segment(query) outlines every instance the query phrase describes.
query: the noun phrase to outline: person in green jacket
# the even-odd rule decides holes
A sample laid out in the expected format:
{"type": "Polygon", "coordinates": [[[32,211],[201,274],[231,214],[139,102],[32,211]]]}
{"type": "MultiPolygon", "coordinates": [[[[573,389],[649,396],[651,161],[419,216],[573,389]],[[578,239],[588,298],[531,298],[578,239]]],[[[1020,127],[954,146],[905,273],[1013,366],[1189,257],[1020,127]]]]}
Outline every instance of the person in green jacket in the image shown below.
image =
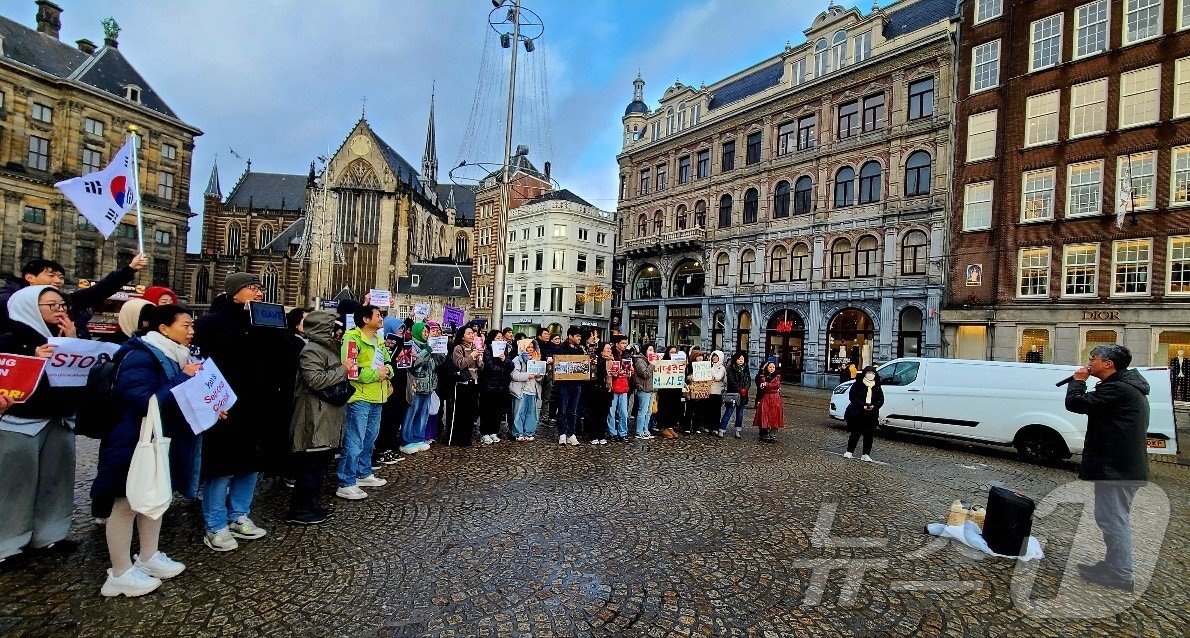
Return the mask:
{"type": "Polygon", "coordinates": [[[394,372],[390,362],[391,356],[380,333],[384,319],[376,306],[365,305],[354,313],[356,327],[346,332],[343,337],[341,356],[355,391],[348,403],[342,449],[337,472],[340,485],[335,495],[348,500],[360,500],[368,496],[360,487],[380,487],[388,482],[373,475],[371,465],[374,445],[378,435],[383,405],[392,393],[390,379],[394,372]]]}

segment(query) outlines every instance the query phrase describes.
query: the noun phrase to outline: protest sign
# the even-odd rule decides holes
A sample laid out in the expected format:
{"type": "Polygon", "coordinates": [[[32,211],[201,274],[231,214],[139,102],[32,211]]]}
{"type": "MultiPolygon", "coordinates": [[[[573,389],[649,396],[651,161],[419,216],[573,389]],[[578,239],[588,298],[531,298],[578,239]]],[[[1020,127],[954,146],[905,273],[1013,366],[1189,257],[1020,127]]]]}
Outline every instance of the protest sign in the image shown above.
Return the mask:
{"type": "Polygon", "coordinates": [[[413,317],[415,321],[424,321],[427,316],[428,318],[430,311],[430,304],[426,302],[419,302],[414,304],[413,317]]]}
{"type": "Polygon", "coordinates": [[[413,351],[413,344],[405,344],[397,353],[394,359],[394,367],[400,369],[410,368],[412,365],[414,356],[413,351]]]}
{"type": "Polygon", "coordinates": [[[685,385],[685,363],[681,361],[663,360],[654,363],[653,384],[655,390],[660,389],[684,389],[685,385]]]}
{"type": "Polygon", "coordinates": [[[111,360],[118,349],[117,345],[85,339],[65,337],[52,337],[47,341],[55,346],[54,351],[47,363],[46,372],[50,385],[57,387],[78,387],[86,385],[89,370],[94,366],[111,360]]]}
{"type": "Polygon", "coordinates": [[[370,304],[378,307],[379,308],[389,308],[391,305],[391,291],[385,290],[371,289],[369,295],[370,304]]]}
{"type": "Polygon", "coordinates": [[[529,360],[526,365],[526,372],[529,374],[544,376],[547,372],[547,364],[545,361],[529,360]]]}
{"type": "Polygon", "coordinates": [[[448,338],[447,336],[439,336],[437,337],[428,337],[427,342],[433,354],[447,354],[448,338]]]}
{"type": "Polygon", "coordinates": [[[443,310],[443,323],[456,329],[463,325],[464,315],[463,309],[450,305],[446,305],[443,310]]]}
{"type": "Polygon", "coordinates": [[[647,357],[648,361],[651,363],[661,360],[662,355],[655,352],[648,352],[647,357]]]}
{"type": "Polygon", "coordinates": [[[691,363],[693,381],[699,382],[712,380],[712,374],[711,370],[712,364],[708,361],[700,361],[691,363]]]}
{"type": "Polygon", "coordinates": [[[214,362],[209,359],[204,361],[201,369],[190,379],[172,388],[171,390],[185,419],[195,433],[199,434],[213,426],[219,419],[220,413],[228,410],[235,404],[237,397],[214,362]]]}
{"type": "Polygon", "coordinates": [[[554,358],[554,381],[586,381],[591,379],[590,358],[586,355],[556,355],[554,358]]]}
{"type": "Polygon", "coordinates": [[[485,346],[484,337],[480,335],[475,335],[472,339],[472,344],[473,350],[479,351],[483,350],[485,346]]]}
{"type": "Polygon", "coordinates": [[[35,392],[46,364],[47,360],[42,358],[8,354],[0,354],[0,395],[13,399],[16,403],[23,403],[35,392]]]}
{"type": "Polygon", "coordinates": [[[686,353],[681,351],[677,351],[671,355],[671,360],[680,362],[685,363],[687,357],[686,353]]]}
{"type": "Polygon", "coordinates": [[[498,357],[506,353],[506,349],[507,343],[503,341],[493,341],[492,346],[492,357],[498,357]]]}
{"type": "Polygon", "coordinates": [[[607,374],[610,376],[619,376],[621,372],[621,362],[617,360],[610,360],[612,361],[607,361],[606,366],[607,374]]]}

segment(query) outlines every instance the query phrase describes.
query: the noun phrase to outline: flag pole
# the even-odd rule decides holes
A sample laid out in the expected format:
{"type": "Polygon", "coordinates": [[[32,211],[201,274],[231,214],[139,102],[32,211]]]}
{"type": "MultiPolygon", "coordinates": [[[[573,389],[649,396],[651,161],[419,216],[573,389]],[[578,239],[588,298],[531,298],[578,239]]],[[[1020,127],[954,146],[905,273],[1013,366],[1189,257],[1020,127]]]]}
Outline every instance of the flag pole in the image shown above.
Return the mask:
{"type": "Polygon", "coordinates": [[[128,125],[129,138],[132,143],[132,160],[133,190],[135,197],[136,220],[138,243],[138,250],[139,254],[144,254],[144,249],[143,228],[141,206],[141,195],[139,185],[139,145],[137,133],[139,129],[135,124],[128,125]]]}

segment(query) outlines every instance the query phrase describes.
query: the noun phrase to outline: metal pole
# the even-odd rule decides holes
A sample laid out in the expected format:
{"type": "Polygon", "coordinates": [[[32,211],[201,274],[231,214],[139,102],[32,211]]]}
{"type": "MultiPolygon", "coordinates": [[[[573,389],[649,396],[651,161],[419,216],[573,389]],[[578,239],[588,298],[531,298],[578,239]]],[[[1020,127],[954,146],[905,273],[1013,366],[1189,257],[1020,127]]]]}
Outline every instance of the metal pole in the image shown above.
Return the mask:
{"type": "Polygon", "coordinates": [[[131,158],[133,181],[133,190],[135,197],[136,223],[137,227],[138,249],[138,254],[144,254],[143,222],[142,219],[139,164],[138,156],[140,148],[138,141],[138,133],[139,129],[137,125],[133,124],[128,126],[129,138],[132,143],[132,158],[131,158]]]}
{"type": "Polygon", "coordinates": [[[506,227],[510,198],[510,188],[513,127],[517,53],[517,49],[520,44],[520,8],[521,0],[513,0],[513,35],[511,43],[511,52],[510,73],[506,119],[503,182],[501,186],[501,201],[496,241],[498,246],[493,289],[491,299],[493,324],[488,329],[500,329],[503,318],[503,305],[505,281],[506,239],[506,227]]]}

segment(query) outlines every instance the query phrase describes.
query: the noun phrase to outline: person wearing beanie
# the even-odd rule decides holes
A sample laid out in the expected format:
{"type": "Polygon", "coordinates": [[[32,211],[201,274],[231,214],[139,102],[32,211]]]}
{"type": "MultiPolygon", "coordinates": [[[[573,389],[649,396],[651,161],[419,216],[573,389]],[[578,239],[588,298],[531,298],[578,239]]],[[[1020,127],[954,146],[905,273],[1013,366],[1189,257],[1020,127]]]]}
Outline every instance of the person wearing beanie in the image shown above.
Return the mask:
{"type": "Polygon", "coordinates": [[[178,294],[169,288],[162,286],[150,286],[143,291],[141,298],[157,306],[173,305],[178,303],[178,294]]]}

